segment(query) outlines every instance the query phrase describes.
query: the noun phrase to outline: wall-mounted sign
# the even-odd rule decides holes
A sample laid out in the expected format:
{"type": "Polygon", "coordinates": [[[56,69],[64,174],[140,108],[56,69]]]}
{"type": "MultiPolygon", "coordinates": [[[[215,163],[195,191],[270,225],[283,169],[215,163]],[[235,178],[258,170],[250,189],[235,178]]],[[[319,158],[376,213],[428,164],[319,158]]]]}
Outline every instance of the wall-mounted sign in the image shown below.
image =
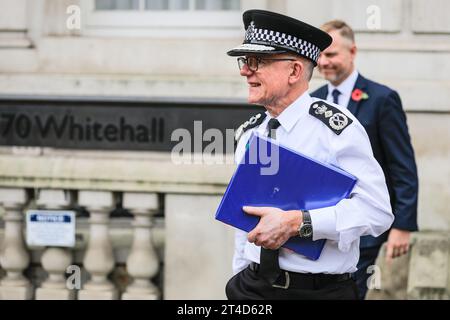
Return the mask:
{"type": "Polygon", "coordinates": [[[71,211],[51,210],[29,210],[26,214],[26,241],[29,246],[46,246],[69,247],[75,247],[75,212],[71,211]]]}
{"type": "MultiPolygon", "coordinates": [[[[178,129],[187,130],[192,136],[192,142],[202,139],[204,147],[211,142],[211,137],[204,134],[209,128],[226,135],[226,130],[234,130],[256,113],[262,111],[260,107],[251,106],[244,103],[238,103],[211,101],[155,101],[97,98],[4,97],[0,96],[0,145],[11,146],[30,146],[78,149],[115,150],[140,150],[171,151],[180,139],[172,141],[173,133],[178,129]]],[[[227,150],[225,138],[223,139],[223,150],[227,150]]]]}

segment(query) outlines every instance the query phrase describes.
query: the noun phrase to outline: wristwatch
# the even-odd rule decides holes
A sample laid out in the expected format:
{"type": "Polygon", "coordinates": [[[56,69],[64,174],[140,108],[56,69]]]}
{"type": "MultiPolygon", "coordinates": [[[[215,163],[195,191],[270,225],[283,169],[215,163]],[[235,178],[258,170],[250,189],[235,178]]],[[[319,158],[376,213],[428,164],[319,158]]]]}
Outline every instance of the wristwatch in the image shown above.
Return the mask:
{"type": "Polygon", "coordinates": [[[299,228],[298,232],[300,237],[305,238],[312,238],[313,231],[311,218],[310,215],[309,211],[305,210],[302,211],[303,215],[303,220],[299,228]]]}

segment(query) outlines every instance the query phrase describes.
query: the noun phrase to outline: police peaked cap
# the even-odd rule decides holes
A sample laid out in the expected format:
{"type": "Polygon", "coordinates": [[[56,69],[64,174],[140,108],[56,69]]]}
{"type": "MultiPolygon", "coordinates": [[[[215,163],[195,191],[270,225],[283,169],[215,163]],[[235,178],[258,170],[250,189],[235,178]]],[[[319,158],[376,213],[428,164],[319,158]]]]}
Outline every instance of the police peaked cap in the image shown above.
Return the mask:
{"type": "Polygon", "coordinates": [[[291,17],[269,11],[259,10],[248,10],[243,13],[243,21],[246,32],[243,44],[227,52],[229,56],[242,56],[248,54],[258,54],[295,53],[312,61],[316,65],[320,53],[332,43],[332,37],[325,32],[315,27],[291,17]]]}

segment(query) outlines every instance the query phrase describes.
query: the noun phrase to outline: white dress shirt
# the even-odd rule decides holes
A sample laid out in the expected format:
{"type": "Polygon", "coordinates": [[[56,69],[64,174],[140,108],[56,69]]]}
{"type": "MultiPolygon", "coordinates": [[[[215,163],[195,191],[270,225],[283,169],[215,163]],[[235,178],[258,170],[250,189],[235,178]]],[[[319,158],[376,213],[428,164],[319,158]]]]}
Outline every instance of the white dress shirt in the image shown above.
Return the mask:
{"type": "Polygon", "coordinates": [[[341,84],[336,87],[330,83],[328,83],[328,93],[326,99],[329,102],[333,103],[333,98],[332,93],[334,89],[338,89],[341,94],[338,97],[338,105],[342,106],[347,108],[352,94],[352,91],[354,87],[357,80],[359,74],[357,70],[355,69],[341,84]]]}
{"type": "MultiPolygon", "coordinates": [[[[382,170],[373,155],[369,140],[365,130],[358,121],[347,109],[334,105],[339,110],[354,121],[338,135],[318,119],[308,113],[312,103],[321,99],[313,98],[306,92],[277,117],[281,125],[276,132],[276,141],[307,156],[339,167],[353,175],[358,179],[349,199],[342,200],[335,206],[310,211],[313,229],[313,240],[327,239],[320,257],[315,261],[311,260],[288,249],[280,248],[279,263],[281,269],[303,273],[325,273],[338,274],[357,271],[356,267],[359,257],[359,236],[368,235],[377,236],[388,230],[394,219],[391,209],[388,192],[382,170]]],[[[260,257],[260,247],[247,241],[247,232],[237,230],[235,237],[235,250],[233,260],[233,270],[235,274],[244,269],[251,261],[259,263],[260,257]]],[[[266,112],[267,116],[259,126],[249,130],[243,134],[238,144],[235,155],[236,163],[240,162],[245,152],[245,147],[252,131],[256,130],[261,134],[266,134],[267,124],[271,116],[266,112]]]]}

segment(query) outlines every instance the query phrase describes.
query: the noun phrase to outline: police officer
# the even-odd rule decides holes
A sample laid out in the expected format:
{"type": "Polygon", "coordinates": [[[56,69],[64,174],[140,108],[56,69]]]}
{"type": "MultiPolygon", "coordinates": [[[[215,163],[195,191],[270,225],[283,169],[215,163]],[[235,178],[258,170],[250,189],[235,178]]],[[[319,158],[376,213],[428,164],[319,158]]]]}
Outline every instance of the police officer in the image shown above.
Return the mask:
{"type": "Polygon", "coordinates": [[[339,202],[336,206],[307,211],[295,210],[286,211],[271,207],[244,207],[245,212],[260,217],[258,225],[249,233],[236,231],[233,264],[234,275],[227,284],[226,291],[228,299],[357,299],[357,287],[349,274],[355,272],[359,256],[359,238],[363,235],[379,236],[389,228],[393,220],[388,193],[382,170],[373,155],[368,137],[363,127],[349,111],[334,104],[309,96],[308,91],[309,82],[320,52],[330,45],[332,39],[328,34],[308,24],[284,15],[262,10],[250,10],[243,13],[244,26],[246,30],[243,44],[229,51],[228,55],[237,57],[240,74],[248,80],[248,103],[263,105],[267,111],[254,117],[237,131],[236,162],[243,157],[248,139],[253,131],[268,135],[281,144],[317,160],[342,168],[358,179],[350,197],[339,202]],[[312,240],[327,239],[319,260],[313,260],[281,247],[290,237],[304,237],[312,240]]]}

